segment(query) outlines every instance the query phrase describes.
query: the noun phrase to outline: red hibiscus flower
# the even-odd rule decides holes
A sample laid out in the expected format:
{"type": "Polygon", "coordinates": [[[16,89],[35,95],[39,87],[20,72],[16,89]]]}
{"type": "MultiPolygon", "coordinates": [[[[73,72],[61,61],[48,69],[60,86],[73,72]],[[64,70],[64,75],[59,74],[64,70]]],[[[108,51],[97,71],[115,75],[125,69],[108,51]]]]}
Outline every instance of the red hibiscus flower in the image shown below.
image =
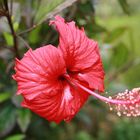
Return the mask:
{"type": "MultiPolygon", "coordinates": [[[[28,108],[37,114],[41,116],[50,121],[53,121],[57,123],[61,122],[62,120],[69,121],[72,119],[84,104],[88,98],[90,94],[110,104],[115,104],[119,112],[119,105],[126,106],[129,108],[132,104],[131,99],[127,98],[128,102],[123,98],[119,98],[113,99],[104,97],[92,91],[98,90],[100,92],[104,92],[104,73],[97,42],[90,39],[86,36],[84,30],[79,28],[75,26],[75,22],[65,22],[64,19],[59,16],[56,16],[54,21],[49,22],[54,25],[59,33],[59,44],[57,48],[51,45],[44,46],[35,50],[29,49],[28,51],[21,60],[16,59],[15,69],[16,73],[13,77],[17,82],[18,86],[17,94],[22,94],[24,101],[22,102],[22,106],[28,108]]],[[[137,97],[137,94],[134,93],[133,97],[137,97]]],[[[135,101],[138,102],[140,99],[135,101]]],[[[127,96],[127,94],[123,96],[127,96]]]]}

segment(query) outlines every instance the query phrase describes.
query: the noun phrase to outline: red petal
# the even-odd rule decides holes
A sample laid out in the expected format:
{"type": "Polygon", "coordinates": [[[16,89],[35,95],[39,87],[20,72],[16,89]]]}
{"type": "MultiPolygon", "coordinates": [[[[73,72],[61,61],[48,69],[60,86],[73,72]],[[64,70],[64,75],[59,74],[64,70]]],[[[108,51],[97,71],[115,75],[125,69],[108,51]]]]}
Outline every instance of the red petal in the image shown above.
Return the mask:
{"type": "Polygon", "coordinates": [[[50,45],[49,45],[37,49],[33,51],[30,49],[24,56],[21,60],[16,59],[16,64],[15,68],[16,74],[12,77],[17,81],[18,85],[18,89],[17,93],[20,94],[22,94],[25,98],[29,99],[33,99],[34,98],[38,95],[50,92],[51,91],[56,90],[61,88],[60,86],[60,82],[58,82],[58,76],[65,73],[65,65],[62,55],[61,57],[61,52],[56,48],[50,45]]]}
{"type": "Polygon", "coordinates": [[[90,88],[102,91],[104,90],[103,79],[104,81],[104,73],[100,56],[97,42],[94,41],[90,39],[86,36],[84,31],[83,29],[81,30],[76,27],[74,22],[65,23],[64,19],[58,16],[56,16],[56,20],[50,22],[51,24],[55,24],[60,36],[59,41],[60,39],[59,48],[63,54],[67,67],[68,70],[74,72],[79,72],[80,74],[79,79],[82,80],[86,81],[89,84],[90,88]]]}
{"type": "Polygon", "coordinates": [[[50,95],[51,94],[41,94],[32,100],[29,101],[25,99],[23,103],[22,104],[23,106],[28,108],[32,110],[32,111],[50,121],[55,121],[53,122],[59,123],[63,120],[67,121],[67,122],[71,120],[79,110],[85,102],[87,99],[89,94],[86,93],[79,89],[76,89],[70,86],[66,83],[63,83],[63,87],[65,87],[60,91],[53,91],[54,93],[50,95]]]}
{"type": "Polygon", "coordinates": [[[77,79],[88,82],[90,88],[93,89],[91,88],[98,90],[102,92],[104,91],[104,79],[103,81],[104,77],[104,71],[103,71],[101,63],[99,63],[97,64],[89,69],[90,70],[86,70],[81,73],[80,73],[77,75],[77,79]]]}

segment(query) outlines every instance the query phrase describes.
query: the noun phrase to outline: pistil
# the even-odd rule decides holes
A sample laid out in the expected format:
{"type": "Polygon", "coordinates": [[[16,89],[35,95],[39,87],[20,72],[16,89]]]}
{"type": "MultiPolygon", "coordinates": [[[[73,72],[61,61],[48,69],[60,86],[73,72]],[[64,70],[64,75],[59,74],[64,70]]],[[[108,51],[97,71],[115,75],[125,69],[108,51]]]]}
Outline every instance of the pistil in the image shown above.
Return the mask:
{"type": "Polygon", "coordinates": [[[136,88],[131,91],[126,90],[126,91],[122,93],[118,93],[115,97],[110,97],[112,96],[106,97],[101,95],[93,91],[92,91],[86,87],[82,85],[77,81],[73,79],[70,78],[69,75],[66,75],[64,76],[68,82],[72,85],[74,85],[74,86],[79,88],[93,96],[102,101],[109,104],[110,108],[110,110],[114,110],[113,109],[117,111],[118,116],[125,115],[129,117],[130,116],[137,117],[135,116],[140,116],[140,88],[136,88]]]}

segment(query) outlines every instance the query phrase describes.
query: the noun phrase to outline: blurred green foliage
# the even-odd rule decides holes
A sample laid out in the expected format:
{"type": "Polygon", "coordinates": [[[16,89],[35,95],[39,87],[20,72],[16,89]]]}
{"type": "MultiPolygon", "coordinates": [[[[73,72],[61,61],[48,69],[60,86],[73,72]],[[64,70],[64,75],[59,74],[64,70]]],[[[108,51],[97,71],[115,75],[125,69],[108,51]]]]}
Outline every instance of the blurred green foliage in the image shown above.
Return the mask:
{"type": "MultiPolygon", "coordinates": [[[[72,0],[35,0],[8,0],[9,4],[10,12],[12,12],[12,17],[13,27],[17,34],[18,38],[18,46],[21,58],[27,50],[26,46],[30,46],[34,49],[47,44],[58,44],[58,35],[52,28],[48,26],[49,15],[53,16],[54,13],[61,14],[68,21],[75,20],[78,26],[84,26],[86,32],[89,37],[98,41],[106,75],[105,83],[106,89],[110,94],[115,94],[117,92],[123,91],[127,88],[129,89],[140,86],[140,30],[139,26],[140,20],[140,14],[139,1],[137,0],[80,0],[72,4],[72,0]],[[71,7],[67,7],[68,4],[71,7]]],[[[121,118],[117,117],[114,113],[109,111],[108,107],[104,104],[96,100],[91,97],[86,104],[70,123],[62,123],[58,125],[49,122],[43,119],[26,109],[20,107],[20,103],[23,97],[15,96],[16,90],[16,83],[12,79],[15,54],[13,47],[13,42],[12,37],[8,23],[5,17],[2,15],[0,6],[0,139],[5,140],[56,140],[54,139],[63,140],[140,140],[139,130],[140,132],[140,118],[135,119],[122,117],[121,118]]],[[[2,0],[0,0],[0,5],[2,4],[2,0]]]]}

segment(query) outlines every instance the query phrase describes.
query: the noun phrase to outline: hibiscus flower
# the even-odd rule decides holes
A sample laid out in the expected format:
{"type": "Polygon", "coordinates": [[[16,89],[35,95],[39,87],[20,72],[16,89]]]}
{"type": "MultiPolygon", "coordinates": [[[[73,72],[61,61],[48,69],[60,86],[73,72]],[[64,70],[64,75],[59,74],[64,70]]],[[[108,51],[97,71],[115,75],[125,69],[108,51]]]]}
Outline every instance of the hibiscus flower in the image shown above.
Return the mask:
{"type": "Polygon", "coordinates": [[[13,77],[17,82],[18,86],[17,95],[21,94],[24,98],[21,106],[28,108],[37,114],[49,121],[53,121],[59,123],[63,120],[69,122],[76,114],[84,104],[90,95],[92,95],[97,98],[101,100],[110,104],[114,104],[119,113],[123,110],[124,114],[129,114],[133,116],[139,115],[138,113],[134,112],[134,108],[139,105],[140,98],[138,93],[139,91],[132,92],[131,96],[134,98],[130,99],[129,93],[120,94],[113,99],[102,96],[93,91],[104,92],[104,72],[97,42],[88,38],[85,33],[83,28],[81,29],[75,26],[75,22],[66,22],[61,16],[56,16],[54,21],[50,21],[50,25],[54,25],[59,34],[59,44],[57,48],[51,45],[47,45],[39,48],[35,50],[29,49],[21,60],[16,59],[15,69],[16,73],[13,77]]]}

